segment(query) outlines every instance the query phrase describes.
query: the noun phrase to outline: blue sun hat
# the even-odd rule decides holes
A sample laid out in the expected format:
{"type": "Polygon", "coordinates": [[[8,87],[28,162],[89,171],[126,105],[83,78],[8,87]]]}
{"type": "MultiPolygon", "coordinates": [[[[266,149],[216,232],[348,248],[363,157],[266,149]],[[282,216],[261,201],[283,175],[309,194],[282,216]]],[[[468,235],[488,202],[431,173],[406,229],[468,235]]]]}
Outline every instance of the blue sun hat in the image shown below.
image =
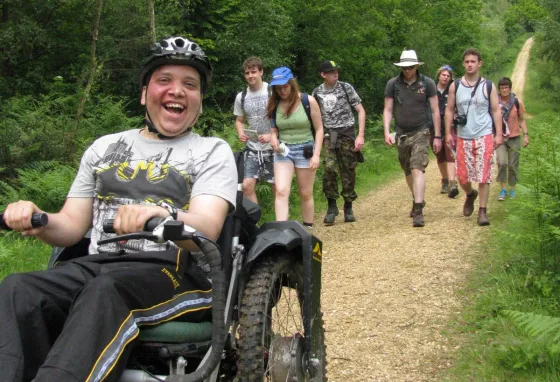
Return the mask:
{"type": "Polygon", "coordinates": [[[294,78],[294,77],[291,71],[288,67],[281,67],[274,69],[272,73],[272,81],[268,84],[271,86],[279,85],[283,85],[287,83],[289,80],[294,78]]]}

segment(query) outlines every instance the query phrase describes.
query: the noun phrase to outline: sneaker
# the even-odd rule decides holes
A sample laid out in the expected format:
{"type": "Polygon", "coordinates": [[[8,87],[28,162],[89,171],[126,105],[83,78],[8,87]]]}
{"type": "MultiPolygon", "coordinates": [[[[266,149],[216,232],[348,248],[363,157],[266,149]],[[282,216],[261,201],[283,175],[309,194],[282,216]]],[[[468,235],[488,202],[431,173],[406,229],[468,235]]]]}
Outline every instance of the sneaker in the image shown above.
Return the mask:
{"type": "Polygon", "coordinates": [[[469,217],[467,216],[471,216],[474,211],[474,201],[477,199],[478,195],[478,191],[473,189],[471,193],[467,195],[467,196],[464,203],[463,210],[463,215],[469,217]]]}
{"type": "Polygon", "coordinates": [[[505,189],[501,189],[501,191],[500,192],[497,200],[499,201],[503,201],[505,200],[507,195],[507,191],[505,189]]]}
{"type": "Polygon", "coordinates": [[[459,191],[458,186],[454,185],[456,186],[450,186],[450,191],[448,193],[448,197],[451,198],[455,198],[459,193],[459,191]]]}
{"type": "MultiPolygon", "coordinates": [[[[414,205],[415,203],[413,199],[412,204],[412,208],[409,215],[411,218],[414,217],[414,205]]],[[[423,209],[426,205],[426,201],[423,201],[422,206],[423,209]]]]}
{"type": "Polygon", "coordinates": [[[510,190],[509,194],[509,198],[512,199],[514,199],[516,195],[515,190],[511,189],[513,190],[510,190]]]}

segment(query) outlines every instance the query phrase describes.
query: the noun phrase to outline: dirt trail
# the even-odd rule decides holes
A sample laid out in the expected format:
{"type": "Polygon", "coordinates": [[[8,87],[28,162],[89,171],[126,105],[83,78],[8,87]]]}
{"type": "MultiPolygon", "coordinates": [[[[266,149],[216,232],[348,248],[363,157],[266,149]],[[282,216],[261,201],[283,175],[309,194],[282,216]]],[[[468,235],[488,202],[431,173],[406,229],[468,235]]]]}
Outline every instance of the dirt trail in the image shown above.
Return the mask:
{"type": "MultiPolygon", "coordinates": [[[[438,372],[450,366],[450,350],[441,332],[455,313],[462,309],[455,293],[464,281],[471,266],[476,243],[484,238],[489,228],[476,226],[476,212],[469,218],[462,217],[463,191],[455,200],[439,193],[441,176],[433,159],[426,172],[427,183],[425,216],[426,224],[425,228],[412,228],[410,218],[411,198],[403,176],[368,194],[360,197],[355,204],[356,223],[343,223],[342,207],[334,227],[322,227],[322,215],[316,215],[317,227],[313,230],[324,241],[322,306],[325,317],[329,381],[434,381],[438,379],[438,372]]],[[[513,76],[517,94],[521,93],[531,40],[529,40],[519,55],[513,76]]],[[[491,222],[497,189],[494,185],[488,210],[491,222]]]]}
{"type": "Polygon", "coordinates": [[[523,96],[525,84],[525,74],[527,69],[529,58],[529,53],[534,41],[532,37],[525,42],[523,47],[518,56],[515,66],[513,70],[512,79],[511,77],[513,83],[512,90],[516,95],[519,99],[520,97],[523,101],[523,96]]]}

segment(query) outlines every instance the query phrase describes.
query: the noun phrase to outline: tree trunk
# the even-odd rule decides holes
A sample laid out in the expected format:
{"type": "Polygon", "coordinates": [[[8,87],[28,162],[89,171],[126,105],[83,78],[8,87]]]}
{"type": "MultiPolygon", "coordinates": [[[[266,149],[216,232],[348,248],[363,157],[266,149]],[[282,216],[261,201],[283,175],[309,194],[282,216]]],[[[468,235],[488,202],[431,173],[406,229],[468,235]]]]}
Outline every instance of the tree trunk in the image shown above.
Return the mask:
{"type": "Polygon", "coordinates": [[[149,0],[148,2],[149,8],[150,28],[152,43],[156,43],[156,39],[155,18],[155,13],[154,0],[149,0]]]}
{"type": "Polygon", "coordinates": [[[89,78],[86,86],[83,92],[77,112],[74,125],[70,135],[71,145],[70,154],[72,159],[74,158],[76,149],[76,139],[79,126],[81,119],[82,119],[86,101],[89,97],[91,89],[95,79],[97,72],[96,46],[98,38],[99,24],[103,6],[103,0],[98,0],[98,10],[95,19],[92,34],[92,41],[91,54],[89,78]]]}

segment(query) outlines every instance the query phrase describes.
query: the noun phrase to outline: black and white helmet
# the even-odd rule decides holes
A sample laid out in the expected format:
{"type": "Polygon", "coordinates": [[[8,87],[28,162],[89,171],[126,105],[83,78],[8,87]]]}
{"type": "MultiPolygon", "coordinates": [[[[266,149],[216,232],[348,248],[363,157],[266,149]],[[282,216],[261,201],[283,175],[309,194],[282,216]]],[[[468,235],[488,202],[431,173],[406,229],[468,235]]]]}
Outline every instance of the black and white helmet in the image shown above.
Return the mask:
{"type": "Polygon", "coordinates": [[[154,70],[160,66],[165,65],[186,65],[195,68],[199,73],[201,77],[201,82],[202,92],[205,93],[211,80],[212,74],[212,68],[206,55],[197,43],[192,42],[186,38],[177,36],[164,39],[159,42],[154,44],[151,49],[151,55],[142,61],[139,77],[139,83],[141,88],[147,84],[154,70]]]}

